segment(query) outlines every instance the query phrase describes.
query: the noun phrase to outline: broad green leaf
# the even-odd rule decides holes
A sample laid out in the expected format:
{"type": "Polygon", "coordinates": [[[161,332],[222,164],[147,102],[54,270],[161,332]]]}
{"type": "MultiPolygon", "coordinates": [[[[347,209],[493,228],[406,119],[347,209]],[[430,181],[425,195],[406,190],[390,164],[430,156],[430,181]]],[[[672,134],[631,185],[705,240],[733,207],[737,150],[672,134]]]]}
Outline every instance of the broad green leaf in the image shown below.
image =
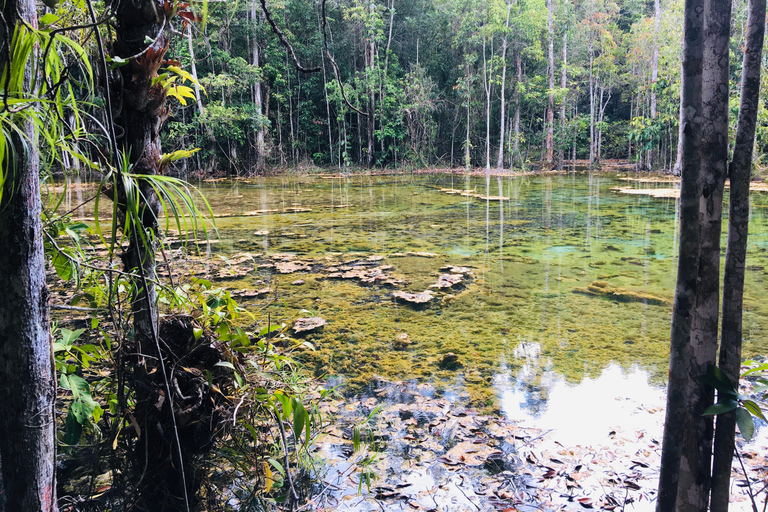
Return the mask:
{"type": "Polygon", "coordinates": [[[76,445],[79,441],[82,434],[82,424],[77,419],[70,408],[66,419],[64,436],[61,442],[67,447],[76,445]]]}
{"type": "Polygon", "coordinates": [[[72,279],[74,273],[73,268],[72,261],[63,254],[59,252],[54,255],[53,260],[53,264],[56,272],[61,279],[65,281],[72,279]]]}
{"type": "Polygon", "coordinates": [[[758,417],[763,421],[768,423],[762,411],[757,403],[751,400],[744,400],[742,403],[743,407],[749,411],[752,415],[758,417]]]}
{"type": "Polygon", "coordinates": [[[56,23],[59,19],[59,17],[52,13],[47,13],[39,18],[39,23],[42,25],[50,25],[56,23]]]}
{"type": "Polygon", "coordinates": [[[737,390],[727,377],[723,374],[721,370],[715,366],[710,366],[706,374],[698,377],[699,381],[716,389],[720,393],[726,395],[736,397],[738,393],[737,390]]]}
{"type": "Polygon", "coordinates": [[[62,343],[70,347],[83,333],[86,329],[79,329],[72,331],[66,328],[61,328],[62,338],[62,343]]]}
{"type": "Polygon", "coordinates": [[[303,432],[305,421],[307,421],[307,413],[303,405],[299,400],[293,399],[293,425],[294,437],[297,442],[299,441],[303,432]]]}
{"type": "Polygon", "coordinates": [[[746,409],[740,407],[736,409],[736,422],[739,427],[742,436],[746,441],[750,441],[754,433],[754,425],[753,421],[752,416],[746,409]]]}
{"type": "Polygon", "coordinates": [[[738,407],[738,403],[734,400],[727,400],[713,405],[707,408],[703,414],[705,416],[716,415],[728,412],[738,407]]]}
{"type": "Polygon", "coordinates": [[[285,476],[285,470],[282,464],[275,459],[273,458],[269,458],[268,461],[282,476],[285,476]]]}

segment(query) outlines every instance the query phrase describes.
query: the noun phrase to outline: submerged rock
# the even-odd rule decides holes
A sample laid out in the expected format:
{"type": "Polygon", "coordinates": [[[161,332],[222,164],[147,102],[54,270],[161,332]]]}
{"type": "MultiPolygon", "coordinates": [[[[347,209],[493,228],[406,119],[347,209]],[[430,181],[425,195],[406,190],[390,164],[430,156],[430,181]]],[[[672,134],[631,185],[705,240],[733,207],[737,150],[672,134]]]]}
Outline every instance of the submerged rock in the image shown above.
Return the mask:
{"type": "Polygon", "coordinates": [[[317,317],[297,318],[293,326],[294,332],[298,334],[301,333],[310,332],[321,328],[327,323],[325,319],[315,316],[317,317]]]}
{"type": "Polygon", "coordinates": [[[587,287],[582,287],[574,288],[573,292],[593,296],[602,297],[622,302],[641,302],[653,305],[669,305],[670,301],[663,297],[644,292],[634,291],[611,286],[607,281],[595,281],[587,287]]]}
{"type": "Polygon", "coordinates": [[[455,369],[463,366],[458,355],[449,351],[448,353],[444,354],[440,360],[439,366],[446,369],[455,369]]]}
{"type": "Polygon", "coordinates": [[[434,284],[430,285],[430,288],[437,288],[439,289],[452,288],[462,284],[463,283],[463,279],[462,275],[458,274],[443,274],[439,276],[438,281],[434,284]]]}
{"type": "Polygon", "coordinates": [[[401,333],[396,335],[393,343],[393,348],[397,350],[401,350],[406,348],[412,344],[409,335],[406,333],[401,333]]]}
{"type": "Polygon", "coordinates": [[[415,305],[424,305],[433,300],[435,296],[431,290],[426,290],[416,294],[397,290],[397,291],[393,292],[393,296],[397,301],[415,305]]]}

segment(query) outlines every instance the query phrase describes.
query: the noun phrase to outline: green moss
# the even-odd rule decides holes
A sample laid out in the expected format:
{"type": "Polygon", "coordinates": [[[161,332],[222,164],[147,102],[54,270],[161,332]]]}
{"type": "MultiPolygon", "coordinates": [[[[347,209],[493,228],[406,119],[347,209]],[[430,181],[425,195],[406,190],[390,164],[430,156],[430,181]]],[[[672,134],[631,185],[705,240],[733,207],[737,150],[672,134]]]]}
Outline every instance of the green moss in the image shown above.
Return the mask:
{"type": "MultiPolygon", "coordinates": [[[[424,177],[353,178],[336,180],[291,177],[261,179],[239,184],[240,200],[228,202],[226,186],[204,190],[214,208],[225,214],[284,208],[296,201],[311,212],[222,218],[217,222],[223,243],[211,246],[214,254],[245,250],[255,252],[292,252],[323,265],[327,256],[338,253],[348,262],[353,251],[386,256],[381,263],[395,266],[391,272],[407,282],[398,289],[419,293],[436,280],[442,266],[449,264],[473,267],[475,275],[464,290],[421,311],[394,302],[391,288],[360,285],[349,280],[327,280],[314,273],[274,275],[259,268],[260,275],[225,282],[228,287],[261,287],[261,279],[276,285],[282,301],[269,307],[273,319],[291,320],[305,308],[329,321],[322,333],[308,337],[319,349],[298,356],[318,374],[344,374],[349,390],[363,389],[376,375],[395,380],[419,379],[433,381],[439,390],[459,386],[477,406],[494,407],[495,393],[491,384],[494,373],[516,370],[525,363],[536,372],[552,370],[572,381],[599,374],[608,363],[649,368],[659,383],[666,378],[671,297],[674,292],[675,255],[674,201],[613,193],[608,189],[620,182],[609,176],[594,177],[591,192],[587,176],[503,178],[501,192],[494,183],[489,193],[513,198],[501,204],[440,193],[439,188],[485,188],[485,181],[440,175],[424,177]],[[464,367],[456,369],[441,368],[438,363],[446,352],[458,354],[464,367]],[[620,295],[572,293],[578,289],[599,288],[600,280],[620,295]],[[411,344],[394,351],[394,338],[405,331],[411,344]],[[521,354],[521,345],[538,347],[540,354],[527,360],[521,354]],[[430,252],[437,257],[387,257],[393,253],[430,252]],[[348,208],[323,208],[330,203],[355,205],[348,208]],[[278,236],[288,232],[304,234],[306,238],[278,236]],[[256,230],[269,230],[270,236],[255,236],[256,230]],[[295,279],[305,279],[303,286],[290,285],[295,279]],[[664,299],[649,304],[648,296],[664,299]]],[[[764,272],[747,272],[744,330],[746,356],[768,352],[768,304],[762,300],[764,272]]],[[[748,265],[768,268],[768,257],[759,250],[768,246],[768,210],[753,211],[748,265]]],[[[243,302],[259,312],[263,299],[243,302]]]]}

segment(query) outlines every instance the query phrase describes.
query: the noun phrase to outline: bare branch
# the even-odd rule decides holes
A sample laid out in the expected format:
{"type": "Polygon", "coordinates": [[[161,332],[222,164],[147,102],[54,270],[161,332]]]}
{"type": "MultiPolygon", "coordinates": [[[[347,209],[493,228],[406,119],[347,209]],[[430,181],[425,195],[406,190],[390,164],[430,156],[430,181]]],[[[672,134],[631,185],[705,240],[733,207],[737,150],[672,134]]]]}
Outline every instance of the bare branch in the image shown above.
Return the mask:
{"type": "MultiPolygon", "coordinates": [[[[326,0],[322,0],[322,26],[324,46],[326,54],[332,65],[337,82],[338,82],[343,100],[350,109],[359,114],[368,117],[367,113],[360,110],[352,105],[347,98],[344,89],[343,83],[341,82],[339,69],[335,60],[329,51],[327,39],[327,31],[326,24],[327,26],[326,7],[326,0]]],[[[261,0],[263,5],[264,0],[261,0]]]]}
{"type": "Polygon", "coordinates": [[[284,35],[272,18],[270,13],[266,5],[266,0],[260,0],[260,3],[265,16],[271,27],[291,56],[298,70],[303,73],[311,73],[320,71],[321,67],[307,68],[303,67],[298,60],[298,59],[290,42],[286,39],[284,35]]]}

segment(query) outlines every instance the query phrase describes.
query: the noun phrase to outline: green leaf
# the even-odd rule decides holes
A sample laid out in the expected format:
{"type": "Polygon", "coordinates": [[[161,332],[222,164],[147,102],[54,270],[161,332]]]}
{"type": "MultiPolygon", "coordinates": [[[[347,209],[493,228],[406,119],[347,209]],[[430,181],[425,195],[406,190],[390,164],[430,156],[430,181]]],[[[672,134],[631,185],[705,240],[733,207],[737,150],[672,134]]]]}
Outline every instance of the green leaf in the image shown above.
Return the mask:
{"type": "Polygon", "coordinates": [[[56,272],[61,279],[65,281],[72,279],[74,273],[73,268],[72,262],[65,255],[59,252],[53,257],[53,264],[56,272]]]}
{"type": "Polygon", "coordinates": [[[762,411],[757,403],[751,400],[744,400],[742,403],[743,407],[753,415],[759,418],[764,422],[768,423],[762,411]]]}
{"type": "Polygon", "coordinates": [[[361,434],[359,425],[356,425],[353,430],[353,445],[354,451],[359,451],[359,450],[361,446],[361,434]]]}
{"type": "Polygon", "coordinates": [[[282,464],[275,459],[273,458],[269,458],[268,460],[269,464],[273,466],[282,476],[285,476],[285,470],[282,464]]]}
{"type": "Polygon", "coordinates": [[[301,437],[304,427],[305,421],[307,421],[307,413],[303,405],[299,400],[293,399],[293,424],[294,438],[298,441],[301,437]]]}
{"type": "Polygon", "coordinates": [[[62,342],[64,345],[71,346],[85,331],[85,329],[78,329],[74,331],[64,328],[61,329],[62,338],[62,342]]]}
{"type": "Polygon", "coordinates": [[[292,410],[292,406],[291,399],[281,391],[275,391],[274,396],[282,403],[282,418],[286,418],[291,414],[292,410]]]}
{"type": "Polygon", "coordinates": [[[59,20],[59,17],[52,13],[47,13],[39,18],[39,23],[42,25],[51,25],[55,23],[59,20]]]}
{"type": "Polygon", "coordinates": [[[746,441],[750,441],[754,433],[754,425],[753,421],[752,416],[746,409],[740,407],[736,409],[736,422],[739,427],[742,436],[746,441]]]}
{"type": "Polygon", "coordinates": [[[735,397],[737,396],[738,392],[736,388],[717,366],[710,366],[708,369],[706,374],[698,377],[699,381],[716,389],[719,393],[735,397]]]}
{"type": "Polygon", "coordinates": [[[94,409],[92,415],[94,422],[98,423],[98,422],[103,415],[104,411],[103,408],[97,405],[94,409]]]}
{"type": "Polygon", "coordinates": [[[82,434],[82,425],[78,422],[70,407],[65,424],[65,431],[62,443],[67,447],[76,445],[79,441],[82,434]]]}
{"type": "Polygon", "coordinates": [[[213,366],[223,367],[231,369],[234,371],[235,369],[234,365],[230,362],[226,361],[221,361],[217,363],[213,366]]]}
{"type": "Polygon", "coordinates": [[[91,415],[94,408],[87,407],[89,406],[80,400],[76,400],[72,402],[70,407],[70,411],[75,417],[78,423],[82,425],[86,423],[91,415]]]}
{"type": "Polygon", "coordinates": [[[744,372],[744,376],[754,373],[768,370],[768,364],[763,364],[756,367],[750,369],[744,372]]]}
{"type": "Polygon", "coordinates": [[[715,404],[707,408],[703,414],[703,416],[708,416],[721,414],[732,410],[738,407],[738,403],[734,400],[726,400],[715,404]]]}

